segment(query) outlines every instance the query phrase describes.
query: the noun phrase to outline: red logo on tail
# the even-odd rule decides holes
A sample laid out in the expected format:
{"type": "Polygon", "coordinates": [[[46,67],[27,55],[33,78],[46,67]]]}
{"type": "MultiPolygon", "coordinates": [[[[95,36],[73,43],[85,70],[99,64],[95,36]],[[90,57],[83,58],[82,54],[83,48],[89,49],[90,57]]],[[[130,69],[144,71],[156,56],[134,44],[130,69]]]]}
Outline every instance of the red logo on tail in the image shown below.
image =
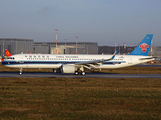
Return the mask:
{"type": "Polygon", "coordinates": [[[11,53],[6,49],[5,48],[6,56],[11,56],[11,53]]]}
{"type": "Polygon", "coordinates": [[[148,47],[149,49],[149,45],[145,43],[143,43],[138,47],[142,48],[142,52],[146,52],[147,50],[148,47]]]}

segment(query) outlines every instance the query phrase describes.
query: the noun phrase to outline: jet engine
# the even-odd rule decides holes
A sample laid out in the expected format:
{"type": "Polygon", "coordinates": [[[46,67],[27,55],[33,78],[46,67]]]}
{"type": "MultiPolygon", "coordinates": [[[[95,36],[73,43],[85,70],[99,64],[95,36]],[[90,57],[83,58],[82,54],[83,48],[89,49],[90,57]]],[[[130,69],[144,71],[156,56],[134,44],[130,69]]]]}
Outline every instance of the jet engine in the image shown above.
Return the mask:
{"type": "Polygon", "coordinates": [[[61,72],[64,73],[75,73],[76,69],[77,70],[75,65],[62,65],[61,68],[61,72]]]}

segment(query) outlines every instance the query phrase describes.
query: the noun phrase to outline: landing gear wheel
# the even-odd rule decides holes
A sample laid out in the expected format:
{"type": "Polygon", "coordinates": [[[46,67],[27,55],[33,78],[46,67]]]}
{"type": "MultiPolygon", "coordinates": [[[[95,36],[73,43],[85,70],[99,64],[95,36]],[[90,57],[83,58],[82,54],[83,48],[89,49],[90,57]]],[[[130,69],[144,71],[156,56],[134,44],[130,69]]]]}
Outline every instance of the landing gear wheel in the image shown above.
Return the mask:
{"type": "Polygon", "coordinates": [[[74,75],[79,75],[79,72],[77,71],[75,71],[74,75]]]}
{"type": "Polygon", "coordinates": [[[85,76],[86,73],[83,71],[81,73],[82,76],[85,76]]]}
{"type": "Polygon", "coordinates": [[[22,68],[20,68],[20,72],[19,75],[22,75],[22,68]]]}

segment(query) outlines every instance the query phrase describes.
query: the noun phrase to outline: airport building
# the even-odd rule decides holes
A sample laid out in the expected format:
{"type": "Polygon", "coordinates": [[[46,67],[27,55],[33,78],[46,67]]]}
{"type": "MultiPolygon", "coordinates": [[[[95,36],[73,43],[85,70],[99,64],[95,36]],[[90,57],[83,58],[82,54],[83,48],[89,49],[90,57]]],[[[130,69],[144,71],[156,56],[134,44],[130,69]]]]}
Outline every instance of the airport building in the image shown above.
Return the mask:
{"type": "MultiPolygon", "coordinates": [[[[52,54],[56,54],[56,50],[57,52],[57,54],[76,54],[76,50],[77,52],[77,54],[103,54],[101,53],[108,54],[113,54],[114,50],[115,52],[114,46],[99,46],[98,48],[98,44],[95,42],[77,42],[77,44],[76,46],[76,42],[66,42],[68,43],[62,42],[58,42],[57,45],[57,51],[56,48],[56,43],[54,42],[34,42],[34,40],[32,39],[11,38],[10,38],[0,38],[0,56],[3,56],[3,51],[4,53],[5,56],[5,52],[3,50],[3,47],[4,45],[4,49],[8,49],[9,50],[11,54],[29,53],[32,52],[30,53],[52,54]]],[[[153,56],[158,57],[156,58],[161,59],[161,46],[157,46],[155,47],[153,46],[152,52],[153,56]]],[[[125,49],[122,47],[121,46],[120,53],[121,54],[126,54],[131,52],[134,48],[132,47],[128,47],[125,49]]],[[[151,53],[151,51],[149,51],[149,56],[151,53]]],[[[117,49],[118,50],[119,50],[118,46],[117,49]]]]}
{"type": "Polygon", "coordinates": [[[3,53],[5,56],[5,53],[2,52],[4,52],[3,49],[4,46],[4,49],[8,49],[9,50],[11,54],[18,54],[23,52],[24,53],[29,53],[29,52],[33,53],[33,48],[34,40],[32,39],[27,39],[13,38],[0,38],[0,55],[3,56],[3,53]]]}
{"type": "Polygon", "coordinates": [[[0,38],[0,56],[3,56],[3,53],[5,56],[5,52],[3,50],[3,46],[4,48],[9,50],[11,54],[29,53],[32,52],[30,53],[52,54],[56,54],[56,50],[57,52],[57,54],[76,54],[76,50],[77,50],[77,54],[98,54],[98,44],[95,42],[77,42],[77,44],[76,46],[76,42],[66,42],[68,43],[62,42],[58,42],[56,48],[56,43],[54,42],[34,42],[34,40],[33,39],[29,39],[11,38],[0,38]],[[57,47],[57,51],[56,49],[57,47]]]}
{"type": "Polygon", "coordinates": [[[98,54],[98,44],[95,42],[77,42],[77,46],[75,42],[66,42],[68,43],[63,42],[59,42],[58,41],[57,46],[56,48],[56,43],[54,42],[34,42],[34,52],[37,53],[52,54],[56,54],[57,51],[57,54],[76,54],[76,52],[77,50],[77,54],[98,54]]]}
{"type": "Polygon", "coordinates": [[[156,46],[158,47],[153,47],[152,54],[153,52],[153,56],[158,57],[156,58],[161,59],[161,46],[156,46]]]}

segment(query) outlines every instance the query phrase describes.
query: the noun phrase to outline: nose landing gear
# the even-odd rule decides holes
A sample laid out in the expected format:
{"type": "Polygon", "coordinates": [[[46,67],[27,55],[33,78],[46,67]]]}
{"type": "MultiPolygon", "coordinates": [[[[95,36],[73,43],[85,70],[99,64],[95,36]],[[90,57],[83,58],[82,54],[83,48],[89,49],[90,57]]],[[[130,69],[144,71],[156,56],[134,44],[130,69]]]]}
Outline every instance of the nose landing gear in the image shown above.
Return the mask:
{"type": "Polygon", "coordinates": [[[20,73],[18,74],[22,75],[22,68],[20,68],[20,73]]]}

